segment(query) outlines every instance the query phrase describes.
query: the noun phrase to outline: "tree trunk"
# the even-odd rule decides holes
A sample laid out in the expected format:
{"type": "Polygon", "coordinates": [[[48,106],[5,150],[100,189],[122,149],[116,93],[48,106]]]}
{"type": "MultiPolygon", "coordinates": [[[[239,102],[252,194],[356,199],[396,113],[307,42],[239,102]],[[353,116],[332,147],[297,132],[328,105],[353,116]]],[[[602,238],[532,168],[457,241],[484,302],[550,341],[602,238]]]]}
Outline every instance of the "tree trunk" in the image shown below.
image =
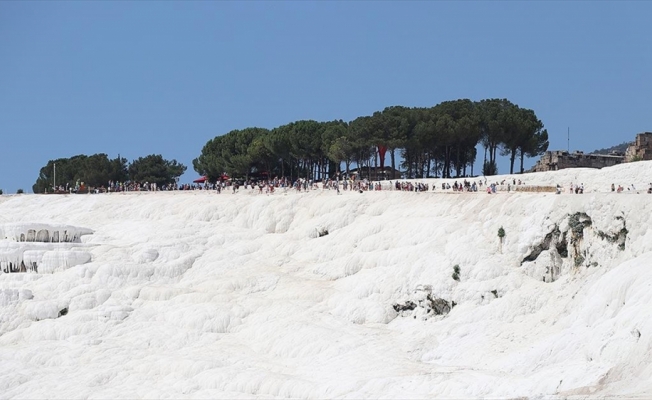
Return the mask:
{"type": "Polygon", "coordinates": [[[376,180],[380,180],[379,177],[378,162],[379,154],[376,146],[374,153],[374,163],[376,175],[376,180]]]}
{"type": "Polygon", "coordinates": [[[420,178],[424,178],[425,170],[425,161],[423,153],[419,155],[419,172],[420,178]]]}
{"type": "Polygon", "coordinates": [[[516,149],[512,149],[511,151],[510,158],[510,174],[513,174],[513,170],[516,154],[516,149]]]}
{"type": "Polygon", "coordinates": [[[392,179],[396,179],[395,174],[395,149],[391,149],[390,152],[391,161],[392,173],[392,179]]]}
{"type": "Polygon", "coordinates": [[[368,175],[368,180],[371,181],[371,158],[369,158],[367,159],[368,175]]]}

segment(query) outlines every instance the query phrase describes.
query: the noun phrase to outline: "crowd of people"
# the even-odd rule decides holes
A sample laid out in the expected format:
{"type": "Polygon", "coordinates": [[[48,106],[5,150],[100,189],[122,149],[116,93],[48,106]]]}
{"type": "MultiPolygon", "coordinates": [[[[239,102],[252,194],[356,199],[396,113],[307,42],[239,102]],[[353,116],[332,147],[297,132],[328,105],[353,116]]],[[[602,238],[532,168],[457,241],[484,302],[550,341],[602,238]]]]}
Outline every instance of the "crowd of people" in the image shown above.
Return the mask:
{"type": "MultiPolygon", "coordinates": [[[[286,192],[291,189],[297,192],[305,192],[313,190],[334,190],[338,193],[349,191],[363,192],[388,190],[393,191],[423,192],[438,191],[438,187],[429,183],[406,180],[372,181],[365,179],[354,179],[350,178],[342,179],[336,178],[321,181],[299,178],[291,182],[287,178],[268,180],[250,180],[239,182],[224,181],[216,185],[208,182],[194,189],[205,190],[216,190],[220,193],[228,187],[234,193],[245,190],[261,194],[270,194],[280,189],[286,192]]],[[[519,180],[488,183],[486,179],[476,181],[470,181],[466,179],[460,182],[454,181],[452,185],[446,182],[441,184],[441,191],[464,192],[476,192],[486,186],[488,193],[496,193],[500,190],[513,191],[516,185],[524,185],[525,183],[519,180]]]]}
{"type": "Polygon", "coordinates": [[[121,192],[157,191],[184,190],[190,190],[191,188],[187,185],[181,185],[178,187],[173,184],[164,185],[160,186],[155,183],[145,182],[125,181],[127,182],[109,181],[107,186],[94,187],[86,184],[82,181],[78,180],[75,185],[71,185],[67,182],[66,185],[59,185],[52,188],[54,193],[98,193],[121,192]]]}
{"type": "MultiPolygon", "coordinates": [[[[619,184],[617,187],[612,182],[611,187],[611,192],[613,192],[620,193],[625,191],[624,187],[619,184]]],[[[626,188],[627,191],[635,192],[638,193],[633,183],[630,186],[626,188]]],[[[647,191],[648,194],[652,194],[652,183],[650,183],[648,188],[647,191]]]]}
{"type": "MultiPolygon", "coordinates": [[[[110,193],[133,192],[170,191],[188,191],[201,190],[214,191],[221,193],[228,190],[234,193],[244,190],[260,194],[272,194],[280,190],[284,192],[291,190],[298,192],[305,192],[313,190],[333,190],[339,193],[350,191],[355,191],[359,192],[389,190],[394,191],[423,192],[438,191],[439,186],[442,192],[475,192],[482,191],[484,186],[487,194],[494,194],[500,191],[524,190],[516,188],[525,185],[525,182],[517,179],[488,182],[486,178],[472,180],[454,181],[452,185],[448,182],[442,182],[440,186],[429,183],[407,180],[371,181],[367,179],[342,178],[338,176],[320,181],[303,178],[292,180],[286,177],[269,179],[229,180],[222,180],[214,182],[206,181],[202,183],[157,185],[157,183],[129,181],[125,182],[109,181],[107,186],[89,188],[83,182],[77,181],[74,187],[68,184],[55,187],[54,193],[110,193]]],[[[611,192],[620,193],[625,191],[639,193],[633,184],[625,188],[620,185],[611,184],[611,192]]],[[[583,194],[585,189],[583,183],[578,184],[573,183],[569,184],[569,194],[583,194]]],[[[560,194],[566,191],[559,183],[556,187],[556,193],[560,194]]],[[[652,195],[652,182],[646,192],[652,195]]]]}

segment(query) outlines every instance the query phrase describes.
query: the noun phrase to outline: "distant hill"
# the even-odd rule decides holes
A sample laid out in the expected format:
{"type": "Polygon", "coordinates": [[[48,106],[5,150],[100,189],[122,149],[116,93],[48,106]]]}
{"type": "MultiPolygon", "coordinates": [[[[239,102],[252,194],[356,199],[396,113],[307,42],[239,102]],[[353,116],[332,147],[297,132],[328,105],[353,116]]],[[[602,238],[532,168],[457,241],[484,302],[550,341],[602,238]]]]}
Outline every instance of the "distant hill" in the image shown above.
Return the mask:
{"type": "Polygon", "coordinates": [[[593,154],[603,154],[607,155],[612,153],[614,152],[621,153],[625,153],[627,149],[627,147],[633,142],[622,142],[624,143],[607,148],[596,150],[590,153],[593,154]]]}

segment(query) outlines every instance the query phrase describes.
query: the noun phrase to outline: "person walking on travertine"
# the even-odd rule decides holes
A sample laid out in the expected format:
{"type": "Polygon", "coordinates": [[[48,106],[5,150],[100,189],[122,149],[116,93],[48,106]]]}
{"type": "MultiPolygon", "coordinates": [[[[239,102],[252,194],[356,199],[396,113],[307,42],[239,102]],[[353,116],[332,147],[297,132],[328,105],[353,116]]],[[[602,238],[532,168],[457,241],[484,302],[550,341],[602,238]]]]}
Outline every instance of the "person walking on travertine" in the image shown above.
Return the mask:
{"type": "Polygon", "coordinates": [[[338,195],[342,193],[340,193],[339,182],[340,175],[339,170],[336,174],[336,178],[335,183],[336,190],[338,195]]]}

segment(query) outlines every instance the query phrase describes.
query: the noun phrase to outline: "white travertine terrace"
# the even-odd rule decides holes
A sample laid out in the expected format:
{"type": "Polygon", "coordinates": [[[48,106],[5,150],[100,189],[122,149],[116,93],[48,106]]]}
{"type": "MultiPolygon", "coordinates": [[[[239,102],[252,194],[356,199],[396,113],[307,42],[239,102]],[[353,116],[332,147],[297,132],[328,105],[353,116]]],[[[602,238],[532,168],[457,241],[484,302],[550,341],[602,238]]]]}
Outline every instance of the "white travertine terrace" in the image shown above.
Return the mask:
{"type": "Polygon", "coordinates": [[[643,161],[599,170],[580,169],[487,178],[489,182],[520,179],[531,185],[564,187],[566,193],[441,193],[441,179],[424,180],[439,189],[426,193],[383,191],[362,193],[321,191],[264,194],[241,188],[238,194],[211,191],[69,196],[41,195],[0,196],[0,222],[20,225],[22,221],[44,221],[88,227],[95,232],[78,243],[47,243],[0,240],[0,253],[7,259],[38,263],[38,273],[0,273],[0,398],[15,398],[262,398],[417,398],[652,399],[652,194],[645,193],[652,176],[652,162],[643,161]],[[568,194],[569,184],[584,184],[584,195],[568,194]],[[622,193],[611,193],[611,183],[628,188],[622,193]],[[43,274],[42,265],[66,264],[43,274]],[[87,259],[76,251],[89,252],[92,261],[72,266],[87,259]],[[496,235],[502,226],[506,234],[502,240],[496,235]]]}
{"type": "Polygon", "coordinates": [[[57,225],[37,223],[6,223],[0,225],[0,239],[5,239],[17,242],[27,242],[58,243],[63,242],[74,243],[79,242],[81,237],[93,233],[90,229],[67,225],[57,225]]]}
{"type": "Polygon", "coordinates": [[[0,225],[0,273],[21,272],[28,272],[51,273],[88,262],[92,259],[90,253],[78,248],[82,236],[92,234],[92,230],[85,228],[68,225],[59,225],[36,223],[6,223],[0,225]]]}

